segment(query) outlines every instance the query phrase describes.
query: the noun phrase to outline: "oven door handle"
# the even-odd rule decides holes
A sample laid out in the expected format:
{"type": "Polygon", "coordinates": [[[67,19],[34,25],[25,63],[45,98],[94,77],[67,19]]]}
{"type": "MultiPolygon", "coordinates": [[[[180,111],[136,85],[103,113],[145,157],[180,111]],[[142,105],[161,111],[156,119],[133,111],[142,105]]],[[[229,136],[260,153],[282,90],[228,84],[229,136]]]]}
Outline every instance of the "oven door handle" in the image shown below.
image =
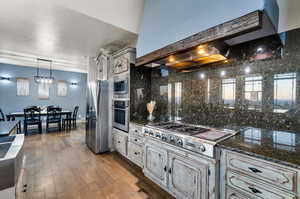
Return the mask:
{"type": "Polygon", "coordinates": [[[128,106],[127,108],[117,108],[113,107],[114,110],[118,110],[127,111],[128,110],[128,106]]]}

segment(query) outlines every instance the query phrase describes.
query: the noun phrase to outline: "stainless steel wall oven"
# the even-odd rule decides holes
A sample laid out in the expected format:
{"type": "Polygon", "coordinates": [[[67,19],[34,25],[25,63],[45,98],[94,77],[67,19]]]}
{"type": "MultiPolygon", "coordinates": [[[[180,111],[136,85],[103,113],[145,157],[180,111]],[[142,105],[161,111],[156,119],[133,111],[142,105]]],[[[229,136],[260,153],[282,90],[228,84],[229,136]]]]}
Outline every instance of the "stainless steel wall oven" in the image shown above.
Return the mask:
{"type": "Polygon", "coordinates": [[[113,102],[113,113],[112,111],[113,117],[113,127],[119,129],[123,131],[128,132],[129,126],[129,100],[119,99],[114,99],[113,102]]]}

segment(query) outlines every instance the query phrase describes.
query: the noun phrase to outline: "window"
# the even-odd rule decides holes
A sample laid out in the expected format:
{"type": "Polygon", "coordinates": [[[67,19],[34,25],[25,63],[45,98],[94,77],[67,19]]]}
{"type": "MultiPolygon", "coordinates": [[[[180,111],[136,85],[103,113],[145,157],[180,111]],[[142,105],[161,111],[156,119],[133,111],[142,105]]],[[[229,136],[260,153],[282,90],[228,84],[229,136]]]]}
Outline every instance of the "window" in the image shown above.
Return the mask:
{"type": "Polygon", "coordinates": [[[211,80],[209,79],[207,79],[207,86],[206,95],[207,93],[206,98],[206,102],[207,104],[210,103],[210,98],[211,92],[210,94],[211,90],[211,87],[210,89],[211,85],[211,80]]]}
{"type": "Polygon", "coordinates": [[[168,116],[171,121],[172,112],[171,110],[172,106],[171,108],[172,100],[172,84],[170,83],[168,83],[168,116]]]}
{"type": "Polygon", "coordinates": [[[182,116],[182,83],[180,82],[176,82],[175,85],[175,120],[181,120],[182,116]]]}
{"type": "Polygon", "coordinates": [[[236,84],[236,80],[234,79],[223,79],[222,82],[222,99],[224,106],[224,107],[229,108],[234,108],[235,102],[235,96],[236,84]]]}
{"type": "Polygon", "coordinates": [[[278,131],[273,131],[273,145],[274,147],[279,149],[291,151],[295,151],[296,149],[296,135],[294,133],[278,131]]]}
{"type": "Polygon", "coordinates": [[[251,77],[246,77],[245,80],[245,98],[246,102],[248,105],[248,109],[251,110],[261,110],[262,104],[262,76],[253,76],[251,77]]]}
{"type": "Polygon", "coordinates": [[[274,112],[283,113],[287,111],[295,106],[296,90],[296,73],[286,73],[284,74],[278,74],[274,75],[274,112]]]}
{"type": "Polygon", "coordinates": [[[262,134],[261,129],[252,128],[247,130],[244,133],[244,141],[248,143],[256,144],[260,145],[261,143],[262,134]]]}

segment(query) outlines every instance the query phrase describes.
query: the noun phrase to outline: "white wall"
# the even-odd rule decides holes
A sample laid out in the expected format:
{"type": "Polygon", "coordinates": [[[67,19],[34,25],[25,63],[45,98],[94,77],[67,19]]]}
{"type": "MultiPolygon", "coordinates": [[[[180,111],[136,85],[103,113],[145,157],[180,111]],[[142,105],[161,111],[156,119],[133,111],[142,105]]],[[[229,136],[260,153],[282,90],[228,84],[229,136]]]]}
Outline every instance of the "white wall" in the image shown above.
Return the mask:
{"type": "Polygon", "coordinates": [[[239,17],[259,9],[260,11],[264,6],[264,0],[193,0],[145,0],[145,8],[137,45],[137,57],[141,56],[172,43],[180,40],[197,33],[206,29],[225,22],[239,17]]]}
{"type": "Polygon", "coordinates": [[[280,32],[284,32],[290,30],[295,29],[300,27],[300,0],[277,0],[277,2],[279,6],[279,26],[278,31],[280,32]]]}

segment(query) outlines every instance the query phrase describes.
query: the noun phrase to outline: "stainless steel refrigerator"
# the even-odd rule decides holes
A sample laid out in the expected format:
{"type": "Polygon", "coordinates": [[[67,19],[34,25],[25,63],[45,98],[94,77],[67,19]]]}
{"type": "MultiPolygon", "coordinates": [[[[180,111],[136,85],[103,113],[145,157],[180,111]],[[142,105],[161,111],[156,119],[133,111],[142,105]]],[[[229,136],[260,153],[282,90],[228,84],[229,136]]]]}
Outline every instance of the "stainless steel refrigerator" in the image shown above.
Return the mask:
{"type": "Polygon", "coordinates": [[[95,153],[101,153],[109,151],[108,140],[108,87],[109,83],[105,79],[100,81],[88,81],[87,98],[86,124],[86,143],[89,148],[95,153]]]}

